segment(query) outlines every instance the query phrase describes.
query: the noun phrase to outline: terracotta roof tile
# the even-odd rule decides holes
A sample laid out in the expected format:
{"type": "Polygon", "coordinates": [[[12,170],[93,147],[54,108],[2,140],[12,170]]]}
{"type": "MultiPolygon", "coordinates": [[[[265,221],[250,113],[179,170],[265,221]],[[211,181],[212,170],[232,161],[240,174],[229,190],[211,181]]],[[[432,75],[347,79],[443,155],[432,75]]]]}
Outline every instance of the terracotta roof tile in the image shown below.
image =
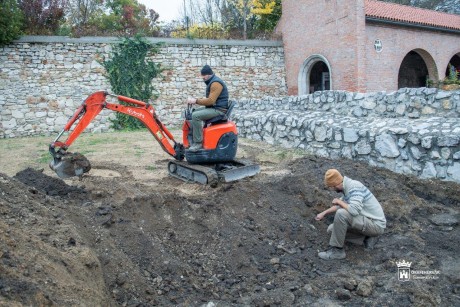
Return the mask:
{"type": "Polygon", "coordinates": [[[450,14],[436,11],[397,4],[373,0],[365,0],[365,13],[366,17],[371,17],[375,18],[421,25],[434,26],[432,27],[460,30],[460,15],[450,14]]]}

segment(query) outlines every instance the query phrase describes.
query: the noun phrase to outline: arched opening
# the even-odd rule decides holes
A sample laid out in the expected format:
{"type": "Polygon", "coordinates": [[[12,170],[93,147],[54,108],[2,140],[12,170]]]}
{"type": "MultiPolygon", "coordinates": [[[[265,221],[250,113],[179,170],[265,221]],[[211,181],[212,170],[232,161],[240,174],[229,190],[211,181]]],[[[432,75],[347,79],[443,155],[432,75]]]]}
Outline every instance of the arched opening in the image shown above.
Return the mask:
{"type": "Polygon", "coordinates": [[[424,87],[428,78],[428,69],[422,57],[418,53],[411,51],[406,55],[401,64],[398,76],[398,88],[405,88],[403,87],[411,88],[424,87]]]}
{"type": "Polygon", "coordinates": [[[329,63],[325,57],[320,55],[312,55],[304,61],[303,65],[299,72],[298,83],[299,95],[304,95],[312,93],[316,91],[331,90],[332,88],[332,80],[331,69],[329,63]]]}
{"type": "Polygon", "coordinates": [[[310,76],[310,82],[309,86],[310,92],[311,93],[318,91],[330,90],[330,75],[329,70],[327,66],[324,62],[320,61],[319,61],[315,63],[311,69],[310,76]]]}
{"type": "Polygon", "coordinates": [[[425,51],[420,49],[416,49],[411,51],[406,55],[401,63],[398,75],[398,88],[405,88],[403,87],[412,88],[423,87],[427,86],[427,80],[438,80],[436,66],[432,57],[425,51]]]}
{"type": "Polygon", "coordinates": [[[451,78],[456,72],[458,77],[458,74],[460,74],[460,58],[459,54],[456,54],[450,59],[449,64],[446,68],[445,77],[447,78],[451,78]]]}

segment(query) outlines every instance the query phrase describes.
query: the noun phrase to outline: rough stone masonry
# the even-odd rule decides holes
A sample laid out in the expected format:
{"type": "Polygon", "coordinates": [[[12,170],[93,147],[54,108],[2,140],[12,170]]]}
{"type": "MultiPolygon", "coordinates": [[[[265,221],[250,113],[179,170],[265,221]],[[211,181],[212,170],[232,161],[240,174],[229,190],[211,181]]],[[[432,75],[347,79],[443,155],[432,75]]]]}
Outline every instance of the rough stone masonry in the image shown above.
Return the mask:
{"type": "MultiPolygon", "coordinates": [[[[0,49],[0,138],[50,134],[61,130],[85,98],[95,91],[106,90],[110,91],[110,86],[100,61],[109,58],[114,44],[119,42],[117,38],[92,37],[74,38],[46,36],[28,36],[0,49]]],[[[266,96],[284,96],[288,92],[285,83],[284,54],[281,41],[226,41],[149,38],[150,43],[160,43],[159,52],[148,59],[162,65],[165,69],[160,77],[154,79],[153,83],[158,92],[159,97],[150,101],[162,121],[169,126],[180,125],[182,113],[187,96],[200,97],[205,95],[205,85],[199,77],[199,71],[204,64],[210,64],[218,75],[224,78],[234,98],[254,98],[266,96]]],[[[114,113],[104,110],[87,129],[87,131],[109,131],[111,125],[110,120],[114,113]]]]}
{"type": "MultiPolygon", "coordinates": [[[[200,67],[206,63],[219,68],[219,74],[225,77],[233,98],[240,102],[234,112],[241,136],[301,149],[319,156],[360,160],[401,173],[427,178],[435,178],[460,182],[460,128],[459,124],[460,104],[460,92],[446,92],[433,89],[404,89],[390,93],[381,92],[364,94],[339,91],[319,92],[310,95],[297,97],[285,97],[287,91],[285,82],[284,53],[281,42],[231,41],[205,41],[171,40],[161,47],[154,60],[168,67],[163,79],[157,84],[161,97],[153,103],[161,120],[168,125],[179,123],[184,99],[188,96],[201,96],[204,86],[196,75],[200,67]]],[[[23,37],[21,40],[0,49],[0,138],[50,134],[60,130],[83,100],[94,91],[110,89],[98,60],[109,55],[116,38],[23,37]]],[[[87,130],[93,132],[110,130],[110,117],[115,114],[104,110],[87,130]]]]}
{"type": "Polygon", "coordinates": [[[408,89],[404,88],[395,92],[355,93],[340,91],[316,92],[310,95],[279,98],[249,99],[239,101],[233,116],[238,126],[240,136],[292,148],[297,148],[318,156],[339,159],[344,158],[367,162],[371,166],[383,167],[399,173],[417,176],[421,178],[437,178],[443,180],[460,182],[460,91],[451,92],[428,88],[408,89]]]}

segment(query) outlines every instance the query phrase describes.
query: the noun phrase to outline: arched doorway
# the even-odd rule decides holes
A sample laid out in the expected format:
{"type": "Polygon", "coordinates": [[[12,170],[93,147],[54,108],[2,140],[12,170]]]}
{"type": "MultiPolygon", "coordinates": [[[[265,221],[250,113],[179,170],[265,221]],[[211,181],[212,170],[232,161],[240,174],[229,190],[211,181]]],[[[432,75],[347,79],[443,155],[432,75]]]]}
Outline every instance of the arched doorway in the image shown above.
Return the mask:
{"type": "Polygon", "coordinates": [[[459,53],[455,55],[450,59],[449,64],[451,64],[446,67],[445,77],[447,78],[451,77],[453,73],[458,72],[456,73],[460,73],[460,53],[459,53]]]}
{"type": "Polygon", "coordinates": [[[405,88],[403,87],[412,88],[423,87],[427,86],[427,80],[438,80],[436,66],[433,59],[429,53],[421,49],[416,49],[409,52],[404,58],[401,63],[398,75],[398,88],[405,88]]]}
{"type": "Polygon", "coordinates": [[[304,61],[302,66],[299,72],[298,83],[299,95],[304,95],[312,93],[316,91],[331,90],[332,88],[332,78],[331,69],[329,63],[325,57],[321,55],[316,54],[309,57],[304,61]]]}

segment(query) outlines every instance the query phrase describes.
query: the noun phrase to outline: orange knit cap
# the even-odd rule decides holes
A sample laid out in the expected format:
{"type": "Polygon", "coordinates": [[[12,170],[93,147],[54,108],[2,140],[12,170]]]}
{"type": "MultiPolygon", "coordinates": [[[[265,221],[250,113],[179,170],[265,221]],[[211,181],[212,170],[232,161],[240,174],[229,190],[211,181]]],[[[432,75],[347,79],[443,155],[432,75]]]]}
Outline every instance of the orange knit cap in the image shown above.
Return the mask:
{"type": "Polygon", "coordinates": [[[343,181],[343,177],[338,170],[334,169],[330,169],[326,171],[324,179],[325,185],[329,187],[333,187],[338,185],[342,183],[343,181]]]}

